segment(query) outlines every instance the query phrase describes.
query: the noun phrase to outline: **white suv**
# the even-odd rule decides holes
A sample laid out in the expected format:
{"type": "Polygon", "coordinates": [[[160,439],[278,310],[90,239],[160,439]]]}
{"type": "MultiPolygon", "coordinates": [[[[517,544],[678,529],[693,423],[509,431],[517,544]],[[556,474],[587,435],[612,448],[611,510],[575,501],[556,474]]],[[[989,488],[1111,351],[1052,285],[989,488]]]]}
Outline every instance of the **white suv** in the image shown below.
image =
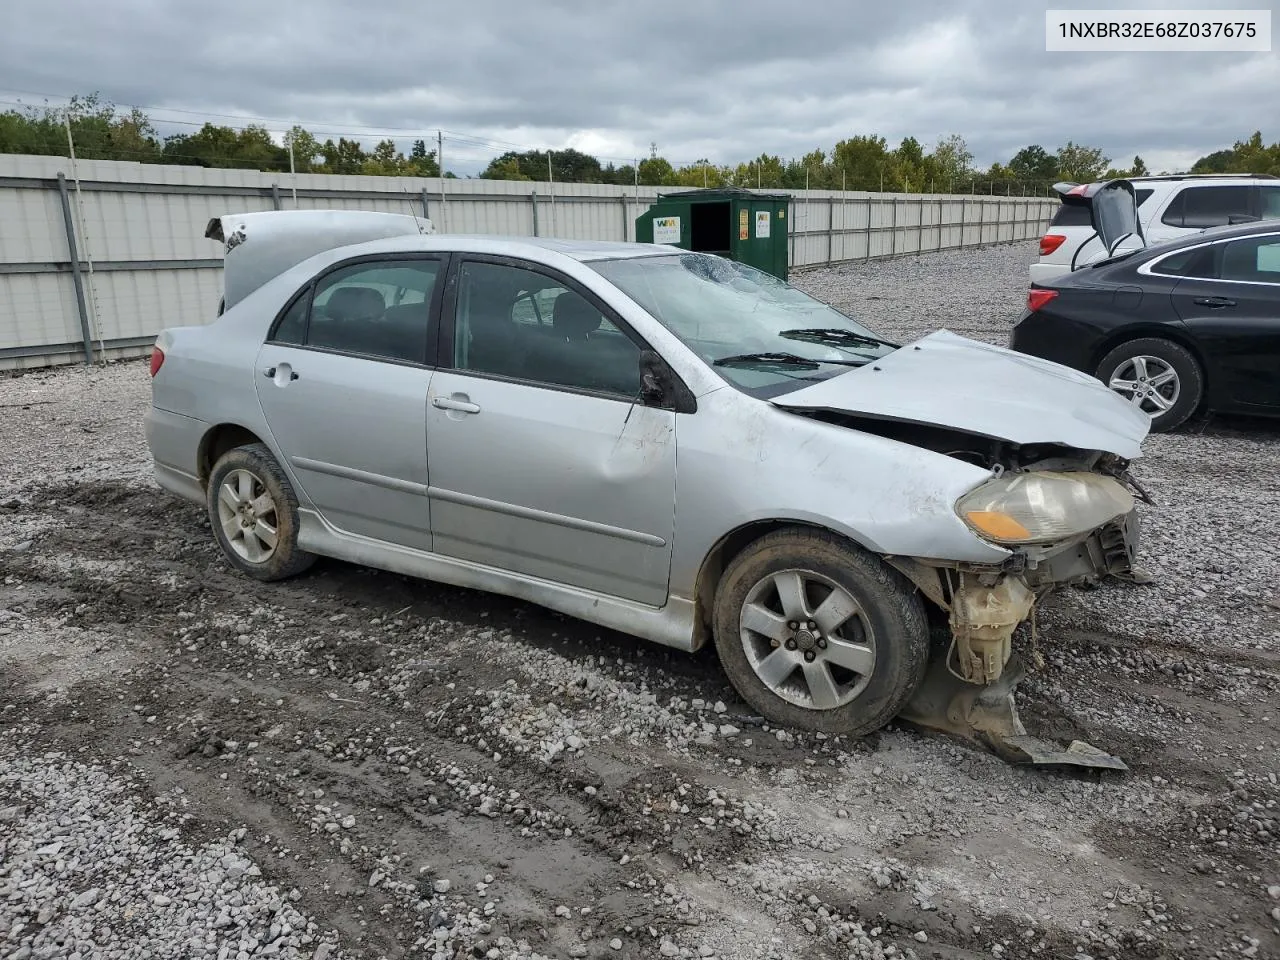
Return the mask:
{"type": "MultiPolygon", "coordinates": [[[[1135,190],[1143,236],[1148,246],[1200,231],[1205,228],[1262,219],[1280,219],[1280,179],[1272,175],[1231,174],[1227,175],[1188,175],[1129,178],[1135,190]]],[[[1042,283],[1081,267],[1103,255],[1103,248],[1091,224],[1088,207],[1064,204],[1057,211],[1040,243],[1040,259],[1029,267],[1032,283],[1042,283]]]]}

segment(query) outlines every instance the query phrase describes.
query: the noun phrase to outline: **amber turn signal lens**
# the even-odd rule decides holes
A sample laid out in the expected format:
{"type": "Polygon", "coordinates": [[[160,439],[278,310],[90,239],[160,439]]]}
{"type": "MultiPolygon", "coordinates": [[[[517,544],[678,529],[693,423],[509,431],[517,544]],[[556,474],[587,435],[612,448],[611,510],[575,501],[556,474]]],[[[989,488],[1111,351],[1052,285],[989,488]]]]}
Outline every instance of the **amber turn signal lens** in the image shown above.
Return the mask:
{"type": "Polygon", "coordinates": [[[971,511],[966,514],[967,520],[980,531],[999,541],[1023,541],[1031,539],[1031,533],[1024,525],[1008,515],[997,511],[971,511]]]}

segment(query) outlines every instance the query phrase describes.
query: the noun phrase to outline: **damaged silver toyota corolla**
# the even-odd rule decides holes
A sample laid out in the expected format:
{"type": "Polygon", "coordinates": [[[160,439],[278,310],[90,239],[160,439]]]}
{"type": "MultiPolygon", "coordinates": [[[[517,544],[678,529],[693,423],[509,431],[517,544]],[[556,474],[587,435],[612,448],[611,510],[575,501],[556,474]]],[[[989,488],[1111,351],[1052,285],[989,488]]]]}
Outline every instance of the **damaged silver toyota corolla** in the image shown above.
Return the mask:
{"type": "Polygon", "coordinates": [[[663,246],[439,236],[414,217],[334,211],[259,213],[218,218],[207,232],[225,248],[225,310],[213,323],[167,329],[156,341],[147,436],[161,485],[205,506],[226,559],[245,574],[267,581],[301,573],[318,554],[517,597],[617,630],[689,651],[713,641],[729,679],[753,709],[774,722],[834,734],[867,734],[896,717],[984,744],[1017,761],[1123,767],[1121,762],[1080,742],[1065,750],[1027,736],[1013,707],[1012,632],[1057,585],[1110,576],[1131,577],[1137,533],[1129,462],[1139,456],[1149,419],[1090,376],[942,331],[901,347],[780,281],[737,263],[663,246]]]}

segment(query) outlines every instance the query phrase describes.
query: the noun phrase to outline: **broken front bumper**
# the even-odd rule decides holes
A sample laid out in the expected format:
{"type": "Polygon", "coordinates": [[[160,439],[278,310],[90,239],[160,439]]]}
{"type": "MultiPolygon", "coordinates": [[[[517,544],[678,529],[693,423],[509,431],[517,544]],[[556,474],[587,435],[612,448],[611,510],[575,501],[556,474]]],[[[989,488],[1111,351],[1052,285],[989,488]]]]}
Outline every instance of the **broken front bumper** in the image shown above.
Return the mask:
{"type": "Polygon", "coordinates": [[[1013,692],[1024,675],[1024,667],[1012,652],[1012,636],[1017,627],[1034,614],[1035,603],[1056,588],[1072,584],[1095,583],[1109,576],[1131,581],[1142,579],[1135,569],[1139,529],[1135,510],[1073,542],[1041,553],[1016,555],[1000,569],[939,569],[944,589],[929,595],[948,612],[948,638],[936,645],[924,682],[899,717],[909,723],[976,743],[1012,762],[1079,766],[1124,770],[1128,767],[1120,760],[1077,740],[1065,749],[1028,735],[1017,713],[1013,692]]]}

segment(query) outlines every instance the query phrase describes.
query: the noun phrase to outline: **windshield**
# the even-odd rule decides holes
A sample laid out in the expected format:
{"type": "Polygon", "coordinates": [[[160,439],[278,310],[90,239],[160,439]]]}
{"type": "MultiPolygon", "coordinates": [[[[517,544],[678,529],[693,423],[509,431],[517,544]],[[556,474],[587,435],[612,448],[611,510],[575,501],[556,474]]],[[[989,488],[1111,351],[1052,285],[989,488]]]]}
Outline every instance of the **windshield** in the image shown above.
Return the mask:
{"type": "Polygon", "coordinates": [[[770,275],[739,263],[707,254],[685,253],[668,256],[601,261],[589,264],[649,312],[731,384],[757,396],[775,396],[868,363],[898,348],[838,311],[770,275]]]}

